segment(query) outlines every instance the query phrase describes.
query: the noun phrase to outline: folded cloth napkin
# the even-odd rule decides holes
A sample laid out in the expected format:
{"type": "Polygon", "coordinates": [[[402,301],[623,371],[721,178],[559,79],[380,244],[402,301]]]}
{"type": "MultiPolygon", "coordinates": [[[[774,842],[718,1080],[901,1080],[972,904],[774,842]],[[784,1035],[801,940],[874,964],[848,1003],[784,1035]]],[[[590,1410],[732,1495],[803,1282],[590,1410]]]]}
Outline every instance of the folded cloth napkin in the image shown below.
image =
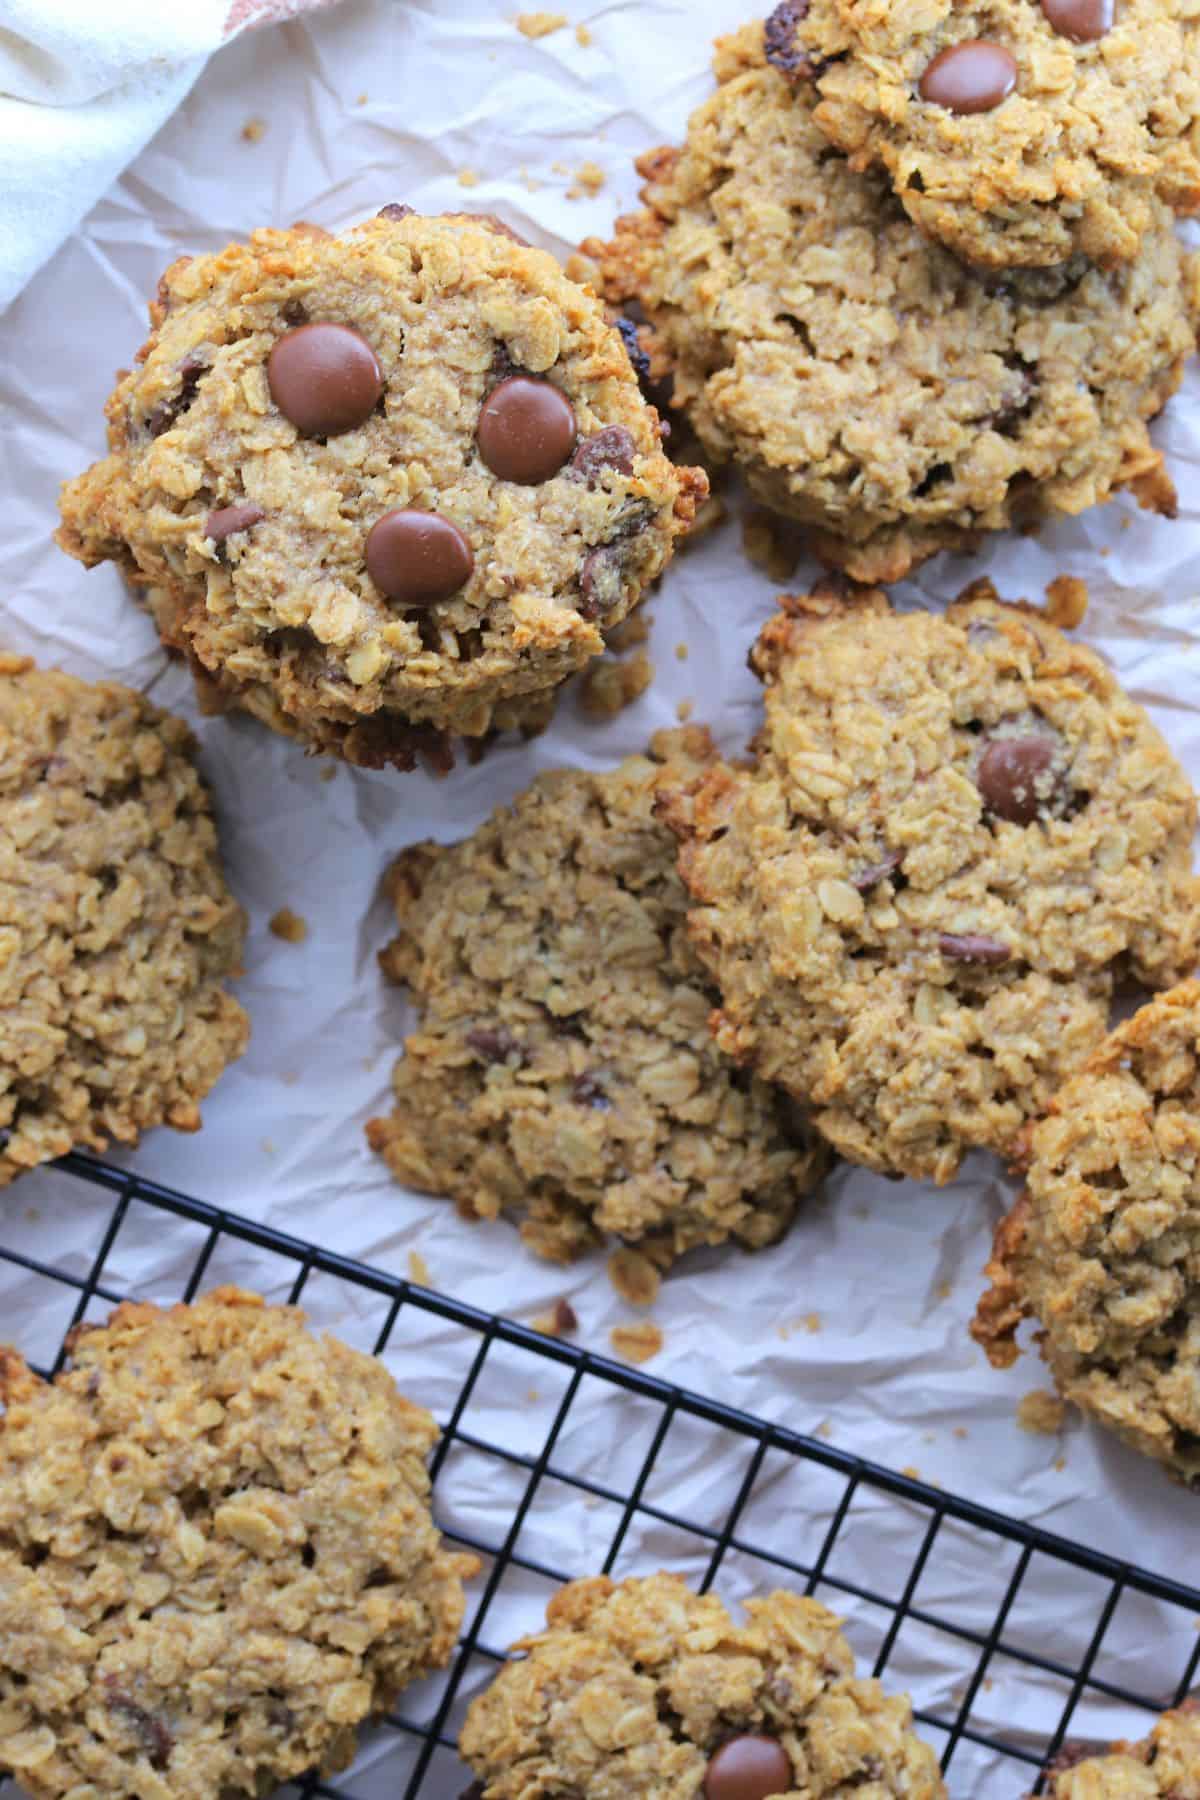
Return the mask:
{"type": "Polygon", "coordinates": [[[27,0],[0,0],[0,309],[5,308],[182,101],[213,51],[247,28],[291,19],[331,0],[27,0]]]}

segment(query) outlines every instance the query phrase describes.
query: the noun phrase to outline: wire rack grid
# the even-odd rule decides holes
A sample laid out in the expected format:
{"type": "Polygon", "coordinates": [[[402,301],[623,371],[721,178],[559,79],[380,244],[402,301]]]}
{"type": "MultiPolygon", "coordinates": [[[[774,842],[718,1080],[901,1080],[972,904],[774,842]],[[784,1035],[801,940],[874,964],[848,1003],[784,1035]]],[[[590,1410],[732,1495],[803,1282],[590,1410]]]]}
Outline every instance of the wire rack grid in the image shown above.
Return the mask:
{"type": "Polygon", "coordinates": [[[455,1800],[472,1781],[453,1749],[463,1715],[516,1636],[539,1627],[547,1598],[563,1580],[603,1571],[619,1576],[672,1567],[729,1602],[781,1585],[815,1595],[842,1615],[861,1670],[912,1694],[921,1732],[938,1750],[953,1800],[1015,1800],[1037,1787],[1042,1766],[1069,1740],[1096,1744],[1144,1734],[1154,1713],[1189,1694],[1200,1666],[1200,1592],[980,1506],[622,1364],[78,1154],[57,1166],[61,1251],[48,1261],[30,1211],[9,1210],[0,1237],[0,1317],[25,1318],[37,1342],[17,1345],[46,1374],[62,1364],[64,1333],[80,1319],[100,1317],[132,1291],[124,1270],[151,1241],[169,1248],[170,1279],[145,1298],[183,1300],[226,1280],[305,1306],[312,1323],[384,1358],[410,1398],[430,1407],[443,1429],[433,1460],[435,1510],[446,1539],[479,1555],[462,1642],[448,1670],[406,1691],[399,1711],[365,1734],[355,1766],[332,1782],[309,1778],[300,1791],[332,1800],[455,1800]],[[107,1196],[105,1207],[81,1206],[80,1183],[107,1196]]]}

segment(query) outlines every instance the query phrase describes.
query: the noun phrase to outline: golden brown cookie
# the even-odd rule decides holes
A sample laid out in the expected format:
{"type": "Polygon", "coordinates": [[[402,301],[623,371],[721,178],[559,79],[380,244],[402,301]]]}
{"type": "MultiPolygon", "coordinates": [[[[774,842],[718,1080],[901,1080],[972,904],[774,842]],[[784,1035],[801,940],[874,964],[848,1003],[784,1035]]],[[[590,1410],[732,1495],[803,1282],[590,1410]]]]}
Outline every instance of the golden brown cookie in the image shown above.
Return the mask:
{"type": "Polygon", "coordinates": [[[1053,1800],[1200,1800],[1200,1713],[1194,1700],[1162,1715],[1146,1738],[1136,1743],[1117,1743],[1108,1754],[1082,1756],[1069,1751],[1052,1763],[1045,1793],[1053,1800]]]}
{"type": "Polygon", "coordinates": [[[506,1665],[470,1709],[459,1740],[460,1753],[480,1778],[482,1800],[524,1800],[531,1795],[587,1795],[589,1800],[754,1800],[773,1794],[785,1800],[832,1800],[859,1790],[877,1800],[946,1800],[934,1752],[914,1735],[908,1696],[887,1696],[878,1681],[855,1678],[853,1656],[839,1630],[840,1621],[817,1601],[782,1591],[746,1602],[747,1624],[737,1625],[715,1594],[692,1594],[681,1577],[665,1573],[615,1584],[605,1576],[571,1582],[550,1600],[546,1630],[513,1646],[524,1655],[506,1665]]]}
{"type": "Polygon", "coordinates": [[[544,775],[466,840],[446,849],[426,842],[402,852],[389,877],[401,932],[381,959],[387,975],[410,986],[422,1015],[393,1074],[394,1111],[368,1125],[369,1138],[401,1182],[452,1197],[466,1218],[521,1214],[523,1239],[539,1254],[566,1261],[611,1234],[639,1245],[663,1266],[688,1248],[732,1239],[757,1248],[778,1238],[827,1162],[794,1103],[738,1069],[713,1044],[707,1021],[716,997],[686,935],[687,896],[676,871],[674,839],[651,813],[661,784],[699,779],[716,755],[706,732],[695,727],[658,735],[646,756],[632,757],[607,774],[568,769],[544,775]]]}
{"type": "Polygon", "coordinates": [[[1024,1318],[1037,1319],[1039,1345],[1063,1396],[1188,1484],[1200,1485],[1200,982],[1192,980],[1155,999],[1109,1036],[1053,1100],[1048,1114],[1030,1133],[1026,1191],[999,1228],[987,1273],[992,1284],[981,1300],[972,1332],[996,1366],[1009,1366],[1018,1354],[1015,1335],[1024,1318]]]}
{"type": "Polygon", "coordinates": [[[1190,870],[1196,803],[1189,781],[1147,718],[1095,654],[1071,642],[1034,609],[1000,603],[989,583],[978,583],[944,614],[894,612],[879,591],[791,599],[763,631],[751,660],[766,686],[766,719],[753,768],[714,767],[665,807],[683,842],[680,870],[693,895],[692,940],[723,993],[716,1040],[727,1053],[811,1106],[813,1121],[845,1157],[880,1170],[945,1181],[971,1146],[1003,1151],[1103,1037],[1115,980],[1129,976],[1165,987],[1193,967],[1200,927],[1200,885],[1190,870]]]}
{"type": "Polygon", "coordinates": [[[674,403],[686,412],[711,458],[736,460],[758,497],[806,525],[816,553],[863,581],[891,582],[940,549],[970,549],[982,534],[1048,515],[1079,513],[1126,485],[1159,512],[1173,512],[1175,493],[1146,427],[1178,385],[1200,318],[1200,265],[1180,251],[1167,207],[1151,199],[1152,220],[1136,258],[1108,273],[1078,257],[1058,268],[986,279],[924,236],[907,216],[881,171],[858,173],[830,146],[815,117],[816,90],[771,64],[759,24],[717,44],[718,92],[692,116],[682,150],[660,149],[642,158],[644,210],[619,221],[612,244],[586,243],[588,270],[613,302],[640,305],[655,375],[672,378],[674,403]]]}
{"type": "Polygon", "coordinates": [[[905,209],[920,227],[972,263],[997,268],[1057,265],[1080,253],[1104,267],[1133,258],[1161,218],[1154,197],[1182,212],[1200,205],[1200,20],[1190,0],[934,0],[783,0],[767,23],[768,58],[793,80],[815,84],[817,125],[859,170],[881,163],[905,209]]]}
{"type": "Polygon", "coordinates": [[[461,1577],[474,1571],[475,1559],[445,1552],[429,1514],[425,1458],[438,1434],[430,1415],[402,1398],[382,1363],[305,1330],[302,1314],[226,1287],[189,1306],[122,1305],[105,1325],[76,1328],[67,1372],[44,1384],[13,1350],[0,1353],[0,1767],[38,1800],[71,1795],[207,1800],[218,1794],[263,1793],[311,1768],[334,1771],[353,1759],[356,1726],[387,1707],[406,1684],[449,1660],[463,1612],[461,1577]]]}
{"type": "Polygon", "coordinates": [[[188,1132],[200,1127],[198,1103],[248,1041],[247,1018],[224,984],[240,972],[246,918],[225,884],[208,793],[194,765],[195,742],[186,726],[122,685],[82,681],[0,653],[0,1188],[23,1171],[79,1146],[102,1151],[112,1139],[131,1144],[145,1128],[164,1122],[188,1132]]]}
{"type": "Polygon", "coordinates": [[[89,565],[110,558],[154,594],[154,614],[166,644],[185,653],[205,683],[272,726],[357,763],[409,766],[423,749],[445,757],[445,733],[476,736],[517,721],[603,648],[602,632],[621,620],[661,572],[705,489],[703,475],[670,464],[624,348],[593,295],[566,279],[552,258],[485,220],[452,215],[429,219],[395,206],[338,240],[306,229],[255,232],[248,245],[174,263],[161,281],[148,341],[108,402],[110,455],[63,489],[60,544],[89,565]]]}

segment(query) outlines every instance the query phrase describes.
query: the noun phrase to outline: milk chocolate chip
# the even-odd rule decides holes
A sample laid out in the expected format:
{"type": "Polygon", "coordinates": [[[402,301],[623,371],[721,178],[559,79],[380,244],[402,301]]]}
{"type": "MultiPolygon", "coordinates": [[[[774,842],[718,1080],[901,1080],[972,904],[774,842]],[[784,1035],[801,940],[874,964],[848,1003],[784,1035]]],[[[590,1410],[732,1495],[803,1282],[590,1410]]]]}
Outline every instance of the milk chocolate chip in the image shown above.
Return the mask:
{"type": "Polygon", "coordinates": [[[361,426],[370,416],[384,388],[379,362],[364,338],[352,328],[328,322],[315,322],[287,332],[276,341],[268,359],[267,372],[271,396],[280,412],[305,436],[333,437],[361,426]]]}
{"type": "Polygon", "coordinates": [[[945,48],[929,64],[919,82],[920,97],[957,114],[968,115],[992,110],[1011,94],[1017,83],[1017,64],[1011,53],[1002,45],[990,40],[981,39],[962,42],[945,48]]]}
{"type": "Polygon", "coordinates": [[[632,475],[636,448],[632,434],[624,426],[615,425],[604,428],[579,443],[570,460],[570,471],[593,488],[604,468],[611,468],[624,475],[632,475]]]}
{"type": "Polygon", "coordinates": [[[1055,760],[1058,742],[1047,733],[1030,732],[1017,735],[993,737],[986,745],[978,761],[975,778],[987,810],[996,817],[1023,826],[1033,823],[1042,807],[1053,798],[1054,784],[1047,778],[1055,760]]]}
{"type": "Polygon", "coordinates": [[[704,1800],[767,1800],[771,1796],[787,1794],[792,1785],[792,1763],[781,1745],[775,1739],[762,1735],[748,1734],[732,1739],[722,1746],[709,1761],[704,1781],[704,1800]]]}
{"type": "Polygon", "coordinates": [[[206,519],[204,535],[218,545],[234,534],[248,529],[259,522],[266,516],[263,509],[251,503],[241,503],[211,511],[206,519]]]}
{"type": "Polygon", "coordinates": [[[577,435],[574,412],[562,391],[547,380],[519,374],[501,382],[488,396],[481,409],[476,438],[483,461],[500,479],[523,485],[535,485],[548,480],[558,473],[571,455],[577,435]]]}
{"type": "Polygon", "coordinates": [[[985,934],[975,933],[958,934],[940,933],[938,942],[941,953],[949,959],[964,962],[1000,965],[1011,959],[1012,952],[1010,947],[1001,941],[985,934]]]}
{"type": "Polygon", "coordinates": [[[474,566],[473,552],[464,535],[452,522],[438,514],[412,509],[396,509],[382,516],[371,529],[366,542],[366,566],[371,579],[384,594],[406,606],[428,606],[451,596],[469,580],[474,566]]]}
{"type": "Polygon", "coordinates": [[[1113,26],[1115,14],[1115,0],[1041,0],[1041,8],[1049,24],[1055,32],[1077,43],[1093,42],[1104,36],[1113,26]]]}

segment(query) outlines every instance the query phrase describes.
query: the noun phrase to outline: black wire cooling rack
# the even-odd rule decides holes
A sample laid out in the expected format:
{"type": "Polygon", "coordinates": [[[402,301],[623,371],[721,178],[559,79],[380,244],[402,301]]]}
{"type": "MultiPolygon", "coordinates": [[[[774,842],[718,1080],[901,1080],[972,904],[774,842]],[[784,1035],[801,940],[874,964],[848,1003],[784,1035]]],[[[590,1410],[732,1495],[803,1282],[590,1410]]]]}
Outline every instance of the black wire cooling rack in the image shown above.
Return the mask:
{"type": "Polygon", "coordinates": [[[70,1156],[51,1175],[51,1215],[8,1198],[0,1225],[0,1320],[18,1320],[27,1339],[17,1346],[45,1372],[59,1364],[66,1329],[129,1296],[123,1267],[155,1258],[154,1300],[187,1299],[224,1280],[305,1305],[312,1322],[384,1357],[409,1397],[430,1407],[444,1429],[433,1463],[435,1506],[446,1538],[480,1556],[462,1643],[448,1671],[405,1692],[401,1710],[365,1735],[357,1764],[333,1784],[310,1778],[300,1791],[334,1800],[455,1800],[471,1782],[453,1749],[463,1714],[515,1636],[540,1625],[546,1599],[563,1580],[604,1570],[618,1576],[671,1566],[731,1602],[781,1584],[814,1594],[842,1614],[861,1668],[912,1694],[923,1735],[937,1746],[953,1800],[1020,1800],[1064,1741],[1143,1735],[1153,1713],[1190,1693],[1200,1664],[1200,1592],[1016,1521],[619,1363],[82,1156],[70,1156]],[[34,1254],[51,1225],[56,1256],[34,1254]],[[83,1196],[76,1182],[105,1193],[104,1208],[83,1196]]]}

